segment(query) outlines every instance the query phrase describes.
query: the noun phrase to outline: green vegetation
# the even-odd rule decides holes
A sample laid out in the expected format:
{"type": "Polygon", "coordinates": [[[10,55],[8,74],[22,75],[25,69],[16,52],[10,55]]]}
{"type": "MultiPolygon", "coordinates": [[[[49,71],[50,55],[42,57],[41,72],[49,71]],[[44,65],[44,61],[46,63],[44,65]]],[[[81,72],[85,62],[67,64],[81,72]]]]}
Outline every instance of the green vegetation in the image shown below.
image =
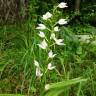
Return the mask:
{"type": "MultiPolygon", "coordinates": [[[[18,14],[19,14],[20,18],[13,22],[4,19],[4,22],[0,24],[0,96],[96,96],[96,32],[96,5],[95,7],[96,1],[94,0],[89,1],[85,0],[66,0],[67,4],[63,4],[59,6],[58,4],[61,4],[62,0],[48,0],[29,0],[28,2],[26,1],[24,10],[20,7],[18,14]]],[[[9,11],[9,15],[13,15],[9,11]]],[[[0,15],[1,16],[3,12],[1,12],[0,15]]]]}

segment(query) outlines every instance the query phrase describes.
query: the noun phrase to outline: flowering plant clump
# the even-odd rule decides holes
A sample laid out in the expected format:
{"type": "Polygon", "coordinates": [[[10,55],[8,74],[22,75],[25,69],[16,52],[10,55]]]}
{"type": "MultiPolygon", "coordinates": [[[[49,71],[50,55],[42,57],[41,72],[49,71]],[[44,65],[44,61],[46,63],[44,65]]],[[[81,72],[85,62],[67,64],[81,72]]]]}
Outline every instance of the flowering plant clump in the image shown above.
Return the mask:
{"type": "MultiPolygon", "coordinates": [[[[63,18],[57,18],[59,17],[55,18],[56,13],[55,15],[55,12],[57,10],[59,10],[56,8],[63,8],[68,7],[67,4],[68,3],[61,2],[60,4],[56,6],[57,7],[52,10],[56,9],[55,10],[55,11],[54,10],[52,14],[52,12],[46,12],[42,17],[42,19],[41,17],[43,23],[38,24],[38,26],[36,28],[38,31],[37,35],[40,39],[39,38],[40,42],[36,45],[43,51],[47,54],[46,59],[46,60],[44,59],[45,64],[44,64],[46,68],[43,69],[45,70],[40,70],[43,68],[40,68],[39,62],[37,62],[41,60],[34,60],[34,64],[36,68],[36,76],[39,77],[44,76],[42,75],[46,76],[43,74],[46,74],[46,72],[51,71],[56,69],[56,64],[55,66],[54,58],[58,57],[58,54],[55,53],[55,49],[56,47],[65,45],[64,43],[64,39],[60,38],[57,38],[61,36],[58,36],[58,32],[60,32],[60,28],[59,25],[61,26],[67,24],[67,20],[63,18]]],[[[45,86],[46,89],[48,89],[48,86],[45,86]]]]}

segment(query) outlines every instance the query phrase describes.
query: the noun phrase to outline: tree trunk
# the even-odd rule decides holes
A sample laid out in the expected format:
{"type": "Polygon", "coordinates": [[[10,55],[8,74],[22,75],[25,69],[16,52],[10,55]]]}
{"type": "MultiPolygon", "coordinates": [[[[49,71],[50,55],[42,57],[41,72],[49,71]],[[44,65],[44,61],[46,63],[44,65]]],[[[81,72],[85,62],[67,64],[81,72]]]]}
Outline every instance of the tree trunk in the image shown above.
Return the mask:
{"type": "Polygon", "coordinates": [[[78,12],[79,14],[80,10],[80,4],[81,0],[76,0],[75,3],[75,12],[78,12]]]}

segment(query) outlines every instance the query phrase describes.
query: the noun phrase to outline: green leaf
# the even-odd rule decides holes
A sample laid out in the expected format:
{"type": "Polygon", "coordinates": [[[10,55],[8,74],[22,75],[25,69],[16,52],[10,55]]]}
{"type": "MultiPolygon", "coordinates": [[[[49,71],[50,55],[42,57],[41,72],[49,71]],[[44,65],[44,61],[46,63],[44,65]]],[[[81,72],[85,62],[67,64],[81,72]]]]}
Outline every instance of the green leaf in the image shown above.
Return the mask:
{"type": "Polygon", "coordinates": [[[0,94],[0,96],[24,96],[26,95],[16,94],[0,94]]]}
{"type": "Polygon", "coordinates": [[[59,96],[63,91],[64,93],[65,87],[68,87],[74,84],[76,84],[82,82],[87,81],[87,79],[75,78],[76,79],[66,80],[56,83],[53,83],[49,84],[49,88],[46,94],[44,95],[47,96],[59,96]]]}
{"type": "Polygon", "coordinates": [[[70,80],[66,80],[61,82],[50,84],[50,89],[56,88],[60,88],[68,86],[74,84],[88,80],[86,79],[77,78],[70,80]]]}

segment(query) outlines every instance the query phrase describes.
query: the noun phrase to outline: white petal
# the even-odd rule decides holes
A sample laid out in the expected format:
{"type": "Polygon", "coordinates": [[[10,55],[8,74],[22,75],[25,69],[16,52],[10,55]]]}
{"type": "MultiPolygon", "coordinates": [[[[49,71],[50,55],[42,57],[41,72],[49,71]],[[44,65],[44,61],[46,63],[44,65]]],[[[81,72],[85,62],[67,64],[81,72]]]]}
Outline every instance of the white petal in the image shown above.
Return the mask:
{"type": "Polygon", "coordinates": [[[59,8],[63,8],[68,7],[67,4],[68,3],[62,2],[58,5],[59,8]]]}
{"type": "Polygon", "coordinates": [[[42,19],[43,18],[45,20],[49,19],[45,16],[47,15],[43,15],[42,19]]]}
{"type": "Polygon", "coordinates": [[[47,17],[49,17],[49,18],[53,15],[49,12],[46,13],[47,17]]]}
{"type": "Polygon", "coordinates": [[[49,58],[51,58],[53,54],[52,49],[48,54],[49,58]]]}
{"type": "Polygon", "coordinates": [[[42,18],[45,20],[49,19],[50,17],[51,19],[52,14],[50,12],[46,12],[48,13],[44,14],[42,18]]]}
{"type": "Polygon", "coordinates": [[[45,40],[45,39],[39,44],[38,45],[39,47],[43,49],[46,49],[48,45],[47,44],[45,40]]]}
{"type": "Polygon", "coordinates": [[[53,39],[54,41],[55,37],[55,33],[51,33],[50,39],[53,39]]]}
{"type": "Polygon", "coordinates": [[[34,65],[37,67],[39,67],[39,65],[38,61],[34,60],[34,65]]]}
{"type": "Polygon", "coordinates": [[[52,49],[48,54],[49,59],[50,58],[54,58],[56,54],[53,54],[52,49]]]}
{"type": "Polygon", "coordinates": [[[37,77],[41,77],[43,74],[43,72],[42,74],[39,67],[37,67],[36,70],[36,75],[37,77]]]}
{"type": "Polygon", "coordinates": [[[40,33],[38,35],[42,38],[46,37],[45,36],[44,32],[40,31],[40,33]]]}
{"type": "Polygon", "coordinates": [[[63,39],[55,39],[55,43],[58,45],[64,45],[63,41],[65,40],[63,39]]]}
{"type": "Polygon", "coordinates": [[[54,26],[54,31],[56,31],[56,32],[60,30],[58,26],[56,26],[55,28],[54,26]]]}
{"type": "Polygon", "coordinates": [[[35,29],[39,29],[42,30],[46,29],[46,26],[43,24],[38,24],[38,27],[35,29]]]}
{"type": "Polygon", "coordinates": [[[48,65],[48,69],[51,70],[55,69],[55,66],[51,66],[53,65],[50,63],[48,65]]]}
{"type": "Polygon", "coordinates": [[[58,22],[58,24],[62,25],[67,24],[67,23],[66,19],[60,19],[58,22]]]}
{"type": "Polygon", "coordinates": [[[45,90],[48,90],[50,87],[50,85],[48,84],[45,85],[45,90]]]}

